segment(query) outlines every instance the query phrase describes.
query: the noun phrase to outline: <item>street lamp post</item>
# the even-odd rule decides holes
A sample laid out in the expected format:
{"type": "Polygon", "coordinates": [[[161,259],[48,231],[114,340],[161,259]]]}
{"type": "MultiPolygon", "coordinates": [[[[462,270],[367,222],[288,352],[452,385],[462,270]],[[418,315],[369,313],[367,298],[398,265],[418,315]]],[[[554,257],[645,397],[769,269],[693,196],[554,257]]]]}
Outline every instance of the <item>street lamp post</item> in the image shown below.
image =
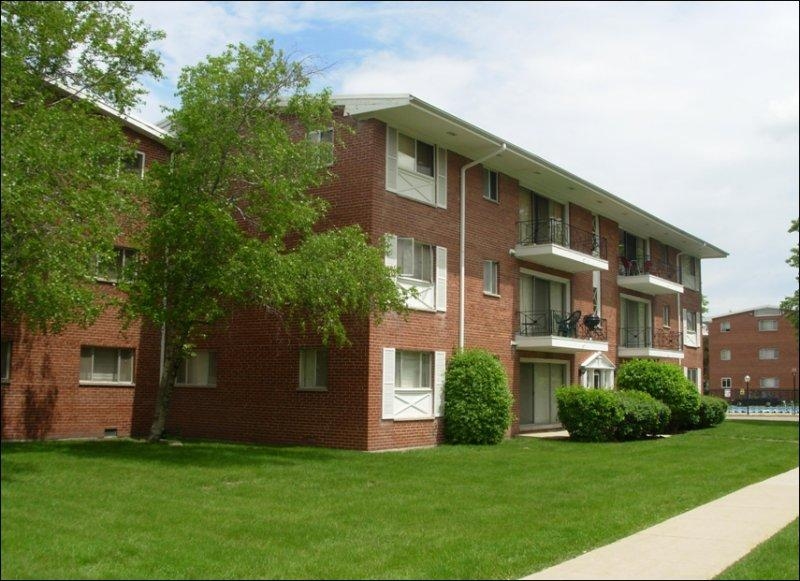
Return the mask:
{"type": "Polygon", "coordinates": [[[750,401],[749,394],[749,390],[751,377],[748,374],[744,376],[744,380],[746,385],[746,391],[747,411],[747,415],[749,415],[750,401]]]}

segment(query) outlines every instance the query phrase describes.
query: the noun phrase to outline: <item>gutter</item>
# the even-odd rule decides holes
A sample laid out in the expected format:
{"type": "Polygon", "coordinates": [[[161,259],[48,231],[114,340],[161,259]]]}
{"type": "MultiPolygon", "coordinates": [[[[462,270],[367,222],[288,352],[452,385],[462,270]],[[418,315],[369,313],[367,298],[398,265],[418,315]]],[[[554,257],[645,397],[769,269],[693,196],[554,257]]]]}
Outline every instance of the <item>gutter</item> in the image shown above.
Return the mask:
{"type": "Polygon", "coordinates": [[[463,350],[465,346],[465,251],[466,229],[466,171],[471,168],[481,163],[506,151],[507,146],[504,141],[498,150],[479,159],[462,166],[460,173],[460,241],[459,264],[460,273],[459,286],[459,339],[458,346],[459,350],[463,350]]]}

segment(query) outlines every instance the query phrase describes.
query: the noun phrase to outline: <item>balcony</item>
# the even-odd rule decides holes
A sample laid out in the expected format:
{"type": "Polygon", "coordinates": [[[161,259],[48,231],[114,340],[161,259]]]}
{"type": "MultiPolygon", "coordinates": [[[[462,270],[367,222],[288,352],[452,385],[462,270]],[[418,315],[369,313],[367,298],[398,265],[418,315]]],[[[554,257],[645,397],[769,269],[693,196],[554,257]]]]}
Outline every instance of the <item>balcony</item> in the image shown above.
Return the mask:
{"type": "Polygon", "coordinates": [[[675,293],[683,294],[684,288],[678,281],[677,270],[674,266],[664,263],[655,263],[647,257],[632,259],[620,256],[617,281],[619,286],[625,288],[651,295],[675,293]]]}
{"type": "Polygon", "coordinates": [[[518,234],[515,255],[520,259],[562,271],[572,273],[599,270],[608,270],[607,251],[607,240],[589,232],[564,223],[561,219],[549,219],[537,221],[522,221],[517,223],[518,234]]]}
{"type": "Polygon", "coordinates": [[[581,316],[581,311],[567,312],[549,310],[551,311],[527,311],[518,313],[519,328],[514,338],[518,350],[532,350],[557,353],[574,353],[582,351],[608,351],[606,320],[591,315],[581,316]]]}
{"type": "Polygon", "coordinates": [[[684,355],[681,333],[664,329],[658,329],[654,330],[649,327],[628,327],[620,329],[618,353],[619,358],[662,358],[683,359],[684,355]]]}

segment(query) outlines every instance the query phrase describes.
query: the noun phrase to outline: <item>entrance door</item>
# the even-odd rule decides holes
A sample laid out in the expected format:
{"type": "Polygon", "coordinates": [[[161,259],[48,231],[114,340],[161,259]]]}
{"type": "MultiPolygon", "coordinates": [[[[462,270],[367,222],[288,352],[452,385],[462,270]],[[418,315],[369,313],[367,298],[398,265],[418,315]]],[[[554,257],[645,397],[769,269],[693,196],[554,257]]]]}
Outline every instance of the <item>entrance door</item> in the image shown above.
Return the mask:
{"type": "Polygon", "coordinates": [[[566,366],[558,364],[536,363],[522,363],[520,378],[520,422],[523,426],[527,424],[542,425],[554,424],[558,422],[555,390],[565,384],[565,372],[566,366]]]}

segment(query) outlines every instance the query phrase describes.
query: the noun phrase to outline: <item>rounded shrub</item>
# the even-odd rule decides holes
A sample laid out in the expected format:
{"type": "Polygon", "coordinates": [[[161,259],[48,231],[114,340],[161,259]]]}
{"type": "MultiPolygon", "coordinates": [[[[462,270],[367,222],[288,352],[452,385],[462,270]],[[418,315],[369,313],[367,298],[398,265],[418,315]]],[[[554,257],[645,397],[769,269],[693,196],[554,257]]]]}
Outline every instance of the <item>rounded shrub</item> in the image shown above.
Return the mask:
{"type": "Polygon", "coordinates": [[[556,396],[559,420],[574,440],[596,442],[615,440],[618,427],[624,417],[622,409],[614,393],[606,390],[589,389],[579,386],[569,386],[556,389],[556,396]]]}
{"type": "Polygon", "coordinates": [[[511,423],[511,410],[512,400],[504,368],[495,356],[485,350],[467,350],[454,354],[447,367],[444,386],[445,400],[444,406],[445,436],[450,443],[459,444],[496,444],[501,442],[511,423]]]}
{"type": "Polygon", "coordinates": [[[616,436],[617,440],[632,440],[641,439],[663,433],[668,428],[671,412],[667,405],[644,392],[632,390],[614,392],[623,413],[623,418],[617,428],[616,436]]]}
{"type": "Polygon", "coordinates": [[[719,424],[725,419],[728,408],[728,403],[723,399],[718,397],[703,395],[700,400],[699,417],[697,428],[705,428],[715,426],[719,424]]]}
{"type": "Polygon", "coordinates": [[[686,429],[691,429],[699,423],[700,396],[693,384],[683,376],[681,368],[676,365],[649,360],[632,360],[621,365],[617,374],[617,387],[621,390],[633,390],[645,392],[668,406],[671,413],[670,422],[668,427],[671,432],[686,429]]]}

